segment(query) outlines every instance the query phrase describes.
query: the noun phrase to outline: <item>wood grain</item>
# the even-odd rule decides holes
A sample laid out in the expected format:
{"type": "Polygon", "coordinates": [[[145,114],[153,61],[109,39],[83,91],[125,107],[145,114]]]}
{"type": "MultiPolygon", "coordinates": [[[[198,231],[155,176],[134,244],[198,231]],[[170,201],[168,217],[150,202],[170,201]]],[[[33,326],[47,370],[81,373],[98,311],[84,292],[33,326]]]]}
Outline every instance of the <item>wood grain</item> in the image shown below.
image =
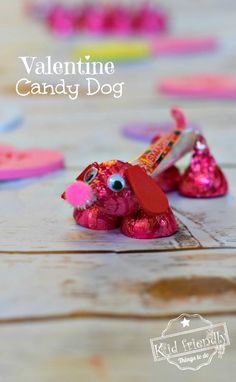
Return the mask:
{"type": "MultiPolygon", "coordinates": [[[[224,316],[224,320],[227,325],[232,345],[227,347],[222,359],[215,356],[210,365],[195,372],[179,370],[165,361],[154,363],[153,361],[149,339],[160,335],[167,325],[168,320],[142,322],[138,321],[94,319],[84,319],[72,321],[43,323],[2,325],[0,329],[1,378],[5,381],[29,382],[33,381],[38,382],[62,382],[67,380],[71,382],[86,381],[92,382],[97,381],[150,382],[162,378],[167,381],[172,380],[186,382],[192,382],[206,380],[219,382],[223,380],[230,381],[234,379],[236,369],[235,364],[235,349],[233,345],[236,334],[235,317],[224,316]]],[[[211,319],[213,323],[222,322],[222,317],[215,317],[211,319]]]]}
{"type": "Polygon", "coordinates": [[[49,318],[60,318],[101,316],[154,318],[166,317],[184,312],[195,312],[197,305],[197,312],[207,314],[219,312],[236,312],[236,280],[235,276],[236,258],[236,250],[195,250],[186,252],[134,253],[126,254],[104,253],[72,255],[68,254],[60,255],[1,255],[0,284],[0,289],[8,292],[0,296],[0,323],[9,320],[23,320],[49,318]]]}

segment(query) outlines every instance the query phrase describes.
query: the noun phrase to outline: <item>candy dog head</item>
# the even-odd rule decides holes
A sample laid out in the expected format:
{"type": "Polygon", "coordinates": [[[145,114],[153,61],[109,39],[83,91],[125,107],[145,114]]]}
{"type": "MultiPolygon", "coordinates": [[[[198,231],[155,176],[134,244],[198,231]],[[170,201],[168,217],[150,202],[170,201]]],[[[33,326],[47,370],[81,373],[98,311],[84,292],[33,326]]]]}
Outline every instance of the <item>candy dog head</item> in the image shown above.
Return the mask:
{"type": "Polygon", "coordinates": [[[99,164],[95,162],[91,164],[80,174],[75,182],[68,186],[62,196],[70,204],[78,210],[83,210],[87,209],[94,204],[105,214],[111,216],[126,216],[141,208],[149,215],[159,214],[165,212],[168,208],[168,201],[166,196],[160,188],[154,181],[141,167],[117,160],[110,160],[99,164]]]}

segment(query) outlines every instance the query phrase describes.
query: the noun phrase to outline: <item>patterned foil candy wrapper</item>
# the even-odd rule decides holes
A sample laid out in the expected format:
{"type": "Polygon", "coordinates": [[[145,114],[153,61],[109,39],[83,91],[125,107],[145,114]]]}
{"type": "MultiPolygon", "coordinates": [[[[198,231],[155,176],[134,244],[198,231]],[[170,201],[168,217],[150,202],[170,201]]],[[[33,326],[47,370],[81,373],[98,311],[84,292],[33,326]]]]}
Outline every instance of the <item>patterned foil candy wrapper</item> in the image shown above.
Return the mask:
{"type": "Polygon", "coordinates": [[[133,164],[137,164],[144,168],[150,176],[155,177],[170,167],[175,163],[188,152],[192,150],[197,136],[197,132],[195,128],[189,127],[184,128],[177,128],[153,143],[150,146],[145,152],[141,154],[138,158],[131,162],[133,164]]]}
{"type": "Polygon", "coordinates": [[[211,154],[208,146],[203,136],[200,134],[195,143],[193,155],[189,166],[184,173],[181,179],[179,186],[179,193],[184,196],[196,198],[208,198],[222,196],[227,193],[228,189],[227,181],[222,171],[217,164],[215,160],[211,154]]]}

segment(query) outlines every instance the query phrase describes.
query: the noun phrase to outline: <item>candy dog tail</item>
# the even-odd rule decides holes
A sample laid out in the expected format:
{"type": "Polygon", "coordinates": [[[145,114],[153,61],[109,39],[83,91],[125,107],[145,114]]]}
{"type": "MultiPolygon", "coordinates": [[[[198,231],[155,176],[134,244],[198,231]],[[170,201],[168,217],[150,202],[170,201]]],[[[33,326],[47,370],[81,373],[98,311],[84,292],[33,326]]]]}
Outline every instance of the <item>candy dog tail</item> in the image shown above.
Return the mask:
{"type": "Polygon", "coordinates": [[[174,119],[176,123],[176,129],[182,130],[183,129],[186,127],[186,122],[185,117],[181,109],[177,108],[172,108],[171,110],[171,114],[174,119]]]}

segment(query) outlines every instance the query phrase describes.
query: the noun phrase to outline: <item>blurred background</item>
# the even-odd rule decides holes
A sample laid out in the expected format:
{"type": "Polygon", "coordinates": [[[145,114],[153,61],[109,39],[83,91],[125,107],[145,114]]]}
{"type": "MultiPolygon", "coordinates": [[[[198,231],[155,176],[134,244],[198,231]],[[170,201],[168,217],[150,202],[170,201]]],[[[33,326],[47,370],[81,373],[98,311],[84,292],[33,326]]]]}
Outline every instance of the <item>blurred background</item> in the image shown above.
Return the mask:
{"type": "MultiPolygon", "coordinates": [[[[135,9],[142,13],[142,7],[149,4],[152,9],[159,11],[164,19],[164,28],[155,29],[132,33],[122,30],[125,16],[121,15],[118,21],[122,27],[115,33],[98,31],[84,28],[75,31],[70,25],[71,10],[89,7],[92,2],[58,1],[59,2],[11,0],[0,4],[1,34],[0,93],[2,97],[13,109],[17,107],[24,121],[24,132],[24,145],[34,145],[35,141],[44,145],[45,135],[38,135],[36,125],[44,124],[42,117],[42,109],[48,130],[58,125],[58,133],[49,144],[63,150],[67,158],[71,159],[74,146],[69,136],[74,133],[73,126],[81,126],[79,119],[86,113],[87,130],[91,133],[89,137],[92,152],[92,142],[91,135],[97,134],[98,130],[104,126],[104,117],[118,133],[122,125],[136,120],[150,122],[169,119],[168,108],[174,104],[180,105],[186,109],[201,109],[201,114],[191,115],[191,120],[204,125],[204,109],[208,108],[207,123],[215,124],[215,119],[223,118],[218,109],[219,104],[224,109],[234,104],[234,100],[194,99],[186,97],[181,98],[163,94],[156,90],[158,84],[165,78],[195,74],[235,75],[235,28],[236,6],[234,0],[227,0],[223,3],[218,0],[173,0],[144,2],[140,1],[113,2],[105,1],[92,1],[93,11],[114,7],[114,14],[122,9],[129,13],[135,9]],[[43,58],[49,54],[55,60],[71,60],[79,57],[81,52],[93,49],[107,41],[114,45],[117,41],[142,43],[145,49],[154,41],[164,36],[184,38],[212,38],[217,43],[217,48],[186,54],[152,54],[146,53],[137,58],[119,60],[119,52],[115,54],[115,73],[112,77],[112,83],[125,81],[123,96],[117,100],[110,96],[103,96],[99,93],[92,97],[85,96],[84,79],[80,77],[81,87],[81,94],[78,100],[72,101],[66,96],[36,96],[20,97],[16,95],[15,84],[20,78],[25,77],[25,70],[17,56],[35,56],[43,58]],[[61,135],[59,126],[62,122],[60,112],[65,116],[70,134],[61,135]],[[55,9],[55,4],[61,6],[61,11],[48,16],[55,9]],[[61,146],[68,141],[68,148],[61,146]],[[57,113],[53,112],[57,107],[57,113]]],[[[7,132],[2,139],[8,143],[22,145],[21,132],[7,132]]],[[[137,148],[136,143],[123,141],[124,155],[136,154],[137,148]]],[[[207,130],[206,135],[215,141],[217,137],[207,130]]],[[[76,77],[67,76],[67,81],[73,83],[76,77]]],[[[100,17],[96,13],[92,15],[92,22],[100,17]]],[[[221,160],[221,153],[216,146],[216,151],[221,160]]],[[[114,154],[120,155],[120,146],[114,154]]],[[[100,149],[101,158],[105,157],[100,149]]],[[[72,164],[78,165],[77,161],[72,164]]]]}

